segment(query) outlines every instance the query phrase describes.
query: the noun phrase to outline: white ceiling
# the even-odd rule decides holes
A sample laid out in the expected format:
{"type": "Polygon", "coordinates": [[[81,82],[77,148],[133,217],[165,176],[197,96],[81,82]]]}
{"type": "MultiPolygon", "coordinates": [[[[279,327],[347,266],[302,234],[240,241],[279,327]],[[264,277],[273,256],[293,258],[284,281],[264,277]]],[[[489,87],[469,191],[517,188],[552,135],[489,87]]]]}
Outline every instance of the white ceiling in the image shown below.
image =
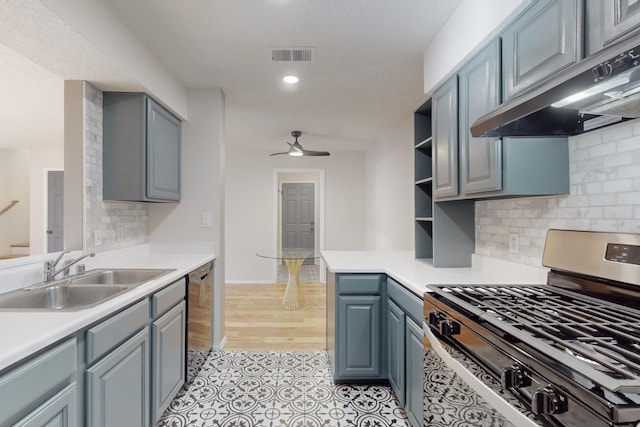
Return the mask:
{"type": "MultiPolygon", "coordinates": [[[[228,149],[250,148],[284,152],[292,130],[301,130],[303,135],[300,141],[305,148],[335,151],[361,149],[383,137],[404,118],[404,124],[423,97],[422,52],[461,1],[456,0],[164,0],[101,0],[109,5],[157,56],[170,72],[188,88],[220,87],[226,95],[226,137],[228,149]],[[278,63],[271,61],[269,47],[310,46],[317,48],[316,61],[311,63],[278,63]],[[290,73],[299,75],[300,82],[295,88],[285,87],[281,77],[290,73]]],[[[60,85],[41,72],[22,73],[28,82],[17,81],[21,76],[8,77],[4,74],[18,67],[4,67],[5,59],[11,57],[11,49],[0,49],[0,81],[11,80],[14,87],[34,86],[33,80],[56,87],[50,92],[39,86],[37,94],[60,97],[60,85]]],[[[54,120],[38,119],[42,131],[60,132],[60,111],[50,111],[63,106],[61,100],[46,103],[54,120]]],[[[0,105],[0,112],[5,122],[19,123],[27,132],[35,126],[13,120],[11,105],[0,105]]],[[[13,102],[26,101],[22,93],[12,94],[4,84],[1,88],[13,102]]],[[[7,126],[0,126],[0,145],[23,134],[5,135],[7,126]]],[[[59,76],[66,79],[69,73],[53,70],[59,76]]],[[[37,57],[37,47],[29,51],[31,58],[37,57]]],[[[9,63],[21,62],[13,57],[9,63]]],[[[92,76],[79,76],[90,81],[92,76]]],[[[26,70],[29,61],[22,61],[26,70]]]]}

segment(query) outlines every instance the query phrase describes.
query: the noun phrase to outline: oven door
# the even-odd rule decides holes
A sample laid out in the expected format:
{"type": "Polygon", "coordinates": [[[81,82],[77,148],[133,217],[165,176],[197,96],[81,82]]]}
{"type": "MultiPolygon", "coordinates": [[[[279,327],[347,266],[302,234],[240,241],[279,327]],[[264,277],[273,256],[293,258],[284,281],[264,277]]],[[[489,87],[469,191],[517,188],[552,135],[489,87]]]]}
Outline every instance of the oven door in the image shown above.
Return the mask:
{"type": "Polygon", "coordinates": [[[480,426],[523,426],[532,427],[542,425],[533,419],[533,415],[514,397],[504,391],[499,382],[472,361],[445,342],[437,338],[425,321],[423,325],[425,341],[425,425],[457,425],[457,423],[467,423],[480,426]]]}

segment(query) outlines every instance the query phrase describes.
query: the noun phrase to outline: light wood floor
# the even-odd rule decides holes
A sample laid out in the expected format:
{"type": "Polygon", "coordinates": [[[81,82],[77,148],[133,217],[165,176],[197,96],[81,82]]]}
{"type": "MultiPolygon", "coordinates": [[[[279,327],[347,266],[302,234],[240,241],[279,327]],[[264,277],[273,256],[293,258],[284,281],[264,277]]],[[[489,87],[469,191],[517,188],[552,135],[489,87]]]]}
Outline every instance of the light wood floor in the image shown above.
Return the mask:
{"type": "Polygon", "coordinates": [[[299,283],[299,290],[302,300],[302,308],[294,310],[285,310],[282,306],[282,298],[286,287],[285,283],[263,285],[227,284],[225,288],[225,330],[227,341],[224,350],[308,351],[325,350],[325,285],[320,283],[299,283]]]}

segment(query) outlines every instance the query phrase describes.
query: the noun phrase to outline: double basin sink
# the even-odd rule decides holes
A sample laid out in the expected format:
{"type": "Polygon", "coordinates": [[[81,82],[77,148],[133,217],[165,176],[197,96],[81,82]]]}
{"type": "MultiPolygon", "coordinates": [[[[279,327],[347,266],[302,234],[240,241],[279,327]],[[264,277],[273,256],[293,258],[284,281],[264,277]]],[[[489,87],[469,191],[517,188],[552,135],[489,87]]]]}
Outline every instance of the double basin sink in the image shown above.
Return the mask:
{"type": "Polygon", "coordinates": [[[175,270],[167,269],[95,269],[88,271],[84,274],[48,283],[44,283],[0,294],[0,310],[38,311],[43,310],[74,311],[93,307],[119,295],[175,270]]]}

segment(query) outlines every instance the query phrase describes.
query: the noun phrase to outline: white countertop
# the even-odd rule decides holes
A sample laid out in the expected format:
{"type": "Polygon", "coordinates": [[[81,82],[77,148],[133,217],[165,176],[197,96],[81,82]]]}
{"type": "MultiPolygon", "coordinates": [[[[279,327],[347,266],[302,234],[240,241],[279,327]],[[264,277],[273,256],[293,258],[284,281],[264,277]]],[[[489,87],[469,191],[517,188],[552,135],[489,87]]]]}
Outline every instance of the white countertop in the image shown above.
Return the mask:
{"type": "Polygon", "coordinates": [[[133,289],[90,309],[64,312],[52,311],[45,312],[23,311],[0,311],[0,370],[62,339],[71,335],[122,308],[152,293],[209,261],[215,259],[215,250],[213,245],[203,244],[189,245],[142,245],[131,248],[100,253],[93,258],[86,258],[86,270],[97,268],[143,268],[176,269],[174,271],[133,289]]]}
{"type": "Polygon", "coordinates": [[[384,273],[390,276],[418,296],[422,296],[427,290],[426,285],[431,284],[520,284],[546,283],[547,268],[535,267],[477,255],[472,256],[472,267],[466,268],[434,268],[430,259],[416,260],[413,251],[394,251],[390,252],[372,251],[322,251],[322,256],[330,272],[338,273],[384,273]]]}

